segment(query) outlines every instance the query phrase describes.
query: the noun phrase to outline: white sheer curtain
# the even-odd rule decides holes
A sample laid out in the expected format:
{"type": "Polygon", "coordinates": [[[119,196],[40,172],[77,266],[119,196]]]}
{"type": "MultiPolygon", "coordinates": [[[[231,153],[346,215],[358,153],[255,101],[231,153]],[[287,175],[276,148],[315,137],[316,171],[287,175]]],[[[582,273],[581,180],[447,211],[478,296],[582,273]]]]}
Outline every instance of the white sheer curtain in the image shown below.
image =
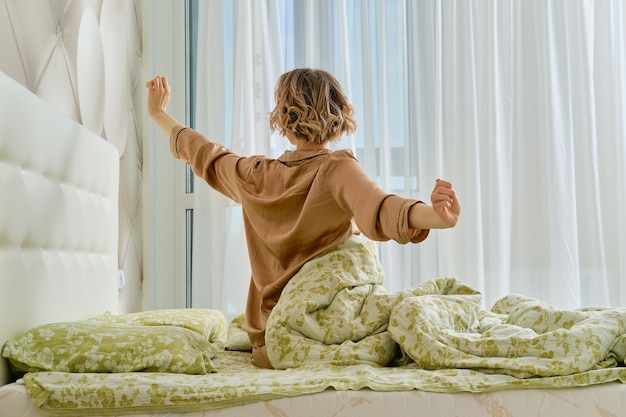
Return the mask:
{"type": "MultiPolygon", "coordinates": [[[[331,71],[344,86],[357,110],[359,132],[337,145],[354,149],[365,170],[388,191],[427,201],[436,177],[453,181],[463,207],[461,220],[455,229],[431,232],[428,240],[418,245],[381,244],[381,259],[386,272],[386,286],[391,292],[438,276],[454,276],[484,291],[486,308],[505,293],[522,293],[561,308],[626,304],[626,32],[626,8],[621,0],[476,0],[440,1],[238,0],[200,1],[197,94],[197,129],[243,154],[279,155],[288,143],[267,131],[267,113],[273,108],[273,84],[280,73],[295,67],[318,67],[331,71]]],[[[193,305],[220,308],[230,316],[243,311],[249,276],[240,209],[196,180],[194,227],[193,305]]]]}

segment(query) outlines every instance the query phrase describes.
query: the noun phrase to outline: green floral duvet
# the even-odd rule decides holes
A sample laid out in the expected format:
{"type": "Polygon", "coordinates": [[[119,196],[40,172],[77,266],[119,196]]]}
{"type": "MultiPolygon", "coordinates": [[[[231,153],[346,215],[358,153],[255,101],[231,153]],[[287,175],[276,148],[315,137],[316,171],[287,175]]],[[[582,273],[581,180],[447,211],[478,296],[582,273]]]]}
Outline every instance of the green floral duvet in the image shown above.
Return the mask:
{"type": "Polygon", "coordinates": [[[241,316],[231,322],[225,348],[211,349],[212,372],[204,374],[160,372],[85,373],[50,371],[29,372],[24,377],[28,392],[43,413],[49,415],[108,415],[150,412],[187,411],[227,407],[256,401],[314,393],[330,388],[341,390],[369,389],[379,391],[421,390],[439,392],[484,392],[509,389],[572,387],[626,380],[624,361],[626,350],[626,308],[603,308],[563,311],[526,297],[511,295],[500,300],[489,310],[483,310],[480,292],[453,278],[439,278],[393,294],[387,293],[382,285],[383,273],[377,259],[375,243],[356,237],[307,263],[286,287],[268,322],[266,337],[269,358],[276,370],[258,369],[251,365],[241,316]]]}

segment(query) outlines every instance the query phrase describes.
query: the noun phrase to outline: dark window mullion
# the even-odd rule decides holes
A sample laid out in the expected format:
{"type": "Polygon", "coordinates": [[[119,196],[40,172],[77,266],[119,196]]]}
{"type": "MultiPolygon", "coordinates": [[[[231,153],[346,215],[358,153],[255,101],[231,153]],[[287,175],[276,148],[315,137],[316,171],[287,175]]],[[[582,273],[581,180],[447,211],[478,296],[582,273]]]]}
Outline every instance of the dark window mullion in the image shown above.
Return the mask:
{"type": "MultiPolygon", "coordinates": [[[[186,125],[195,129],[196,97],[197,40],[198,0],[186,0],[185,5],[186,57],[185,61],[186,67],[186,103],[186,125]]],[[[193,281],[192,277],[193,253],[193,208],[185,208],[185,268],[186,290],[186,308],[192,308],[192,295],[193,281]]],[[[185,194],[194,194],[194,175],[189,165],[185,165],[185,194]]]]}

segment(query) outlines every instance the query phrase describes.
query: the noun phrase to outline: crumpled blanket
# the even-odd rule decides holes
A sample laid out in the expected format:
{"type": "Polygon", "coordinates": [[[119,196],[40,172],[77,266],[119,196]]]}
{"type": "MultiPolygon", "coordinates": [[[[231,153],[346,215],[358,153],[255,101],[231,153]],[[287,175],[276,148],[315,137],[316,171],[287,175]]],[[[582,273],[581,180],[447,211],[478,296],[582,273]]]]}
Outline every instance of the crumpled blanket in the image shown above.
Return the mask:
{"type": "Polygon", "coordinates": [[[249,348],[243,315],[231,321],[226,348],[212,359],[217,372],[201,375],[145,372],[109,373],[32,372],[23,376],[27,390],[40,411],[46,415],[73,416],[185,412],[229,407],[265,400],[316,393],[329,389],[342,390],[368,389],[382,392],[416,390],[448,393],[461,392],[484,393],[509,389],[581,387],[610,382],[626,383],[626,369],[623,365],[626,348],[624,332],[625,309],[602,308],[570,311],[557,310],[539,301],[516,295],[505,296],[488,311],[481,308],[482,294],[455,278],[439,278],[393,294],[387,293],[382,285],[383,273],[378,261],[376,244],[362,237],[355,237],[306,264],[289,282],[270,316],[266,332],[267,349],[271,363],[279,370],[260,369],[251,364],[249,348]]]}
{"type": "Polygon", "coordinates": [[[343,244],[331,249],[305,264],[286,286],[267,323],[266,343],[269,360],[276,369],[294,368],[306,364],[350,365],[365,364],[388,366],[413,362],[422,369],[468,369],[520,378],[561,376],[623,365],[626,348],[626,308],[603,308],[569,311],[558,310],[540,301],[517,295],[509,295],[500,300],[489,311],[482,308],[482,294],[456,278],[438,278],[393,294],[388,293],[382,285],[384,275],[378,259],[376,244],[364,237],[354,236],[343,244]]]}

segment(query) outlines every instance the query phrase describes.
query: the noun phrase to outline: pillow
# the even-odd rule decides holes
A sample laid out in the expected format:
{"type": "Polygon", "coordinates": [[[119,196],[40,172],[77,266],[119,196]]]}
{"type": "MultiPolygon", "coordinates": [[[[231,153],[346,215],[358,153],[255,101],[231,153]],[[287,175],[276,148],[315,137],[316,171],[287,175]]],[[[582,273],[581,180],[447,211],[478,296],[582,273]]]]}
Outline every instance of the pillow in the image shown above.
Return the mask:
{"type": "Polygon", "coordinates": [[[143,326],[87,321],[78,321],[47,324],[33,328],[8,341],[3,350],[3,356],[8,359],[11,369],[18,375],[28,372],[41,371],[54,371],[84,373],[91,372],[110,372],[114,373],[140,371],[198,374],[205,374],[215,371],[212,359],[218,349],[196,332],[181,327],[159,326],[143,326]]]}
{"type": "Polygon", "coordinates": [[[218,310],[208,309],[200,309],[189,308],[185,309],[171,309],[151,310],[133,313],[118,315],[114,315],[109,312],[103,314],[89,319],[89,320],[101,322],[151,326],[175,326],[185,328],[200,334],[203,338],[219,347],[223,347],[226,341],[228,329],[228,324],[226,319],[222,312],[218,310]]]}
{"type": "Polygon", "coordinates": [[[252,346],[246,331],[245,320],[245,316],[243,313],[236,316],[231,322],[228,329],[228,335],[225,347],[226,350],[237,351],[252,351],[252,346]]]}

